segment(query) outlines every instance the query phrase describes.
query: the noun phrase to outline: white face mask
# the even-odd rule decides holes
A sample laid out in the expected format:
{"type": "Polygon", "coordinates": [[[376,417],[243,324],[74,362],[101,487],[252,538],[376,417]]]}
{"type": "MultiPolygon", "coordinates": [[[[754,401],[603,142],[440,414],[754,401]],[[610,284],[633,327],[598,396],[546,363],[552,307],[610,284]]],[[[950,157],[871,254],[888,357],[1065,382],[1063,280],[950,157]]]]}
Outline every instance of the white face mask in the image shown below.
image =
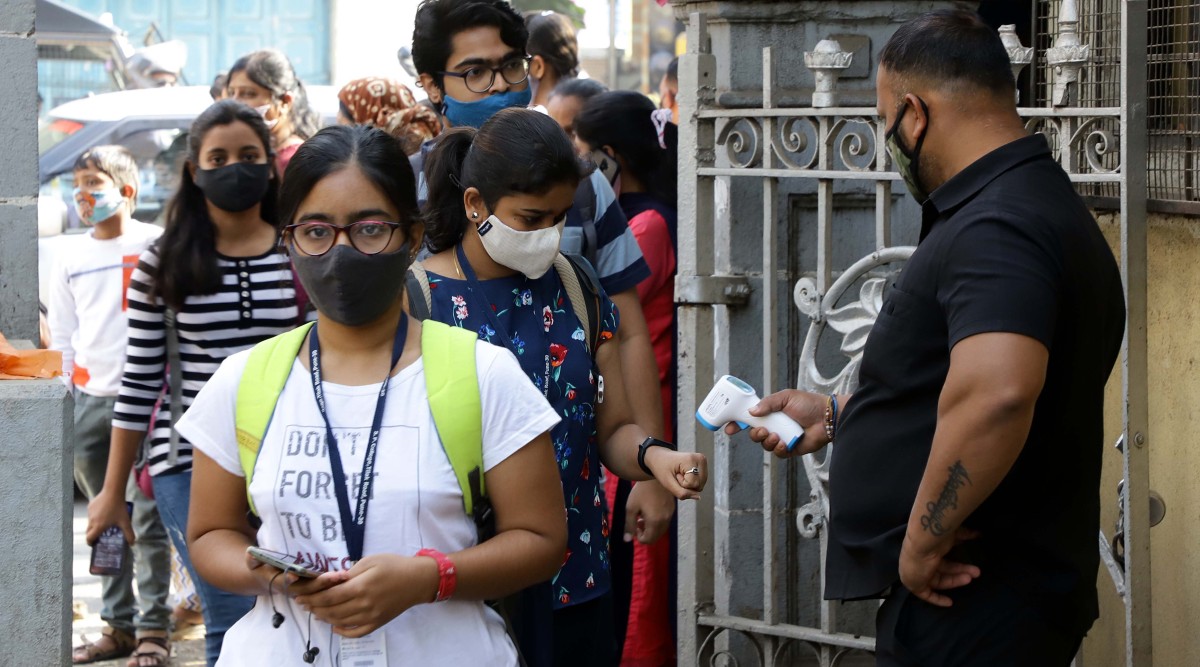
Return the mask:
{"type": "Polygon", "coordinates": [[[538,279],[550,270],[558,253],[565,220],[545,229],[524,232],[513,229],[498,219],[495,215],[491,215],[476,229],[484,248],[490,257],[499,264],[517,271],[532,279],[538,279]]]}
{"type": "Polygon", "coordinates": [[[267,119],[266,116],[267,112],[273,107],[269,102],[268,104],[253,108],[259,115],[263,117],[265,123],[268,129],[273,129],[279,121],[278,117],[274,119],[267,119]]]}

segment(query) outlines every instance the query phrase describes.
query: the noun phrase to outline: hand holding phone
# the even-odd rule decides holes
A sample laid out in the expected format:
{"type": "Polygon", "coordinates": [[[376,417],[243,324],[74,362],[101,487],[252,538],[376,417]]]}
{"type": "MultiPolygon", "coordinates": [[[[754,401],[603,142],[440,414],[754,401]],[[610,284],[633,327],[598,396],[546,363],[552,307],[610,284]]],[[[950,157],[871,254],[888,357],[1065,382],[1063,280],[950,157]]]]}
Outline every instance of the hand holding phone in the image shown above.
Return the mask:
{"type": "MultiPolygon", "coordinates": [[[[114,525],[106,528],[102,533],[92,548],[89,570],[89,574],[101,576],[115,576],[122,573],[125,559],[129,553],[129,546],[123,532],[119,526],[114,525]]],[[[132,515],[132,503],[126,502],[126,509],[128,514],[132,515]]]]}
{"type": "Polygon", "coordinates": [[[254,559],[264,564],[272,566],[284,572],[291,572],[302,578],[315,578],[320,576],[323,572],[296,562],[295,558],[289,554],[283,554],[267,550],[254,546],[249,546],[246,553],[254,559]]]}

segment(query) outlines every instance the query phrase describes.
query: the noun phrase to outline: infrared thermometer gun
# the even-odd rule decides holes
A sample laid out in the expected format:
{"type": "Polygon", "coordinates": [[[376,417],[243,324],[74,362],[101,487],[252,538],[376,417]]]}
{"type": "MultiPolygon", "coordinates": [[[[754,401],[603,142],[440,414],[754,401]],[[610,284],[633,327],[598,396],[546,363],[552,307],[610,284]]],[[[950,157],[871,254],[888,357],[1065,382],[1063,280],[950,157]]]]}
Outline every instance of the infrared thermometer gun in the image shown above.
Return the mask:
{"type": "Polygon", "coordinates": [[[804,434],[803,427],[779,411],[762,417],[751,416],[749,410],[761,401],[753,388],[743,381],[730,375],[725,375],[717,381],[715,385],[696,412],[696,418],[704,427],[714,432],[731,422],[736,423],[742,430],[752,426],[762,427],[780,436],[790,451],[799,443],[804,434]]]}

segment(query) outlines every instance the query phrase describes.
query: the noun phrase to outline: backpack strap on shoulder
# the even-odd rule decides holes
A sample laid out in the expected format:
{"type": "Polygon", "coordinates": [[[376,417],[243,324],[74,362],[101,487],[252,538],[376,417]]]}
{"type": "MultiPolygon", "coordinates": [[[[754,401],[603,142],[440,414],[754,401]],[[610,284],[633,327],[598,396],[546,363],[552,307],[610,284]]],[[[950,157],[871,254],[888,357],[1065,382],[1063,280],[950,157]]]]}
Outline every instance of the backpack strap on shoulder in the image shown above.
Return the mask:
{"type": "Polygon", "coordinates": [[[588,334],[586,342],[589,354],[594,355],[599,346],[602,328],[601,297],[602,289],[597,274],[587,259],[576,255],[568,255],[560,253],[555,260],[555,267],[577,317],[588,334]]]}
{"type": "Polygon", "coordinates": [[[172,307],[167,307],[163,314],[168,381],[168,400],[170,416],[168,465],[175,466],[178,460],[178,453],[181,443],[181,437],[175,428],[182,417],[183,409],[182,368],[177,322],[177,313],[172,307]]]}
{"type": "Polygon", "coordinates": [[[406,275],[406,290],[409,314],[417,320],[423,322],[430,319],[432,306],[430,285],[428,275],[422,263],[418,261],[411,264],[406,275]]]}
{"type": "Polygon", "coordinates": [[[472,332],[428,319],[422,325],[421,345],[428,400],[437,433],[461,487],[465,512],[472,517],[481,533],[480,541],[486,540],[484,528],[491,517],[490,505],[487,501],[483,470],[482,429],[482,411],[475,352],[478,337],[472,332]]]}
{"type": "Polygon", "coordinates": [[[293,367],[294,361],[314,323],[310,322],[295,329],[262,342],[253,347],[238,385],[235,412],[235,425],[239,457],[247,490],[247,498],[251,512],[258,515],[253,500],[248,494],[259,452],[278,400],[293,367]]]}

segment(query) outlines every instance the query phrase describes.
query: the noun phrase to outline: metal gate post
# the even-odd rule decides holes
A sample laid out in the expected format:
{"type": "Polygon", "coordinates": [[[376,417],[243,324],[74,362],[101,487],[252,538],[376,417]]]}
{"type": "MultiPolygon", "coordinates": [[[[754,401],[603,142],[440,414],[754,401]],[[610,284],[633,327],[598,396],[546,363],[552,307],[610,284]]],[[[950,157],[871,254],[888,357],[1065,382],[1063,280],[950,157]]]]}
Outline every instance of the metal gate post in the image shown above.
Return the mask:
{"type": "Polygon", "coordinates": [[[1149,502],[1149,447],[1147,317],[1147,187],[1146,60],[1148,32],[1146,0],[1126,0],[1122,7],[1121,92],[1123,96],[1121,118],[1122,195],[1121,200],[1121,260],[1127,308],[1127,325],[1122,384],[1124,412],[1124,488],[1122,500],[1125,520],[1126,664],[1130,667],[1153,665],[1151,614],[1152,589],[1149,502]]]}
{"type": "MultiPolygon", "coordinates": [[[[687,285],[693,277],[714,275],[714,177],[699,175],[700,168],[712,166],[714,158],[714,120],[700,118],[699,110],[715,101],[716,58],[710,53],[705,16],[694,12],[689,18],[687,38],[688,52],[679,59],[680,93],[679,179],[678,218],[682,227],[693,223],[696,233],[679,235],[676,297],[678,301],[681,285],[687,285]]],[[[698,664],[698,653],[705,640],[698,616],[711,610],[714,578],[713,541],[714,492],[709,490],[698,501],[679,503],[678,518],[677,652],[679,665],[698,664]]],[[[701,451],[713,462],[713,435],[702,429],[693,417],[701,399],[708,394],[714,375],[714,306],[681,302],[678,308],[677,407],[677,443],[680,451],[701,451]]]]}

